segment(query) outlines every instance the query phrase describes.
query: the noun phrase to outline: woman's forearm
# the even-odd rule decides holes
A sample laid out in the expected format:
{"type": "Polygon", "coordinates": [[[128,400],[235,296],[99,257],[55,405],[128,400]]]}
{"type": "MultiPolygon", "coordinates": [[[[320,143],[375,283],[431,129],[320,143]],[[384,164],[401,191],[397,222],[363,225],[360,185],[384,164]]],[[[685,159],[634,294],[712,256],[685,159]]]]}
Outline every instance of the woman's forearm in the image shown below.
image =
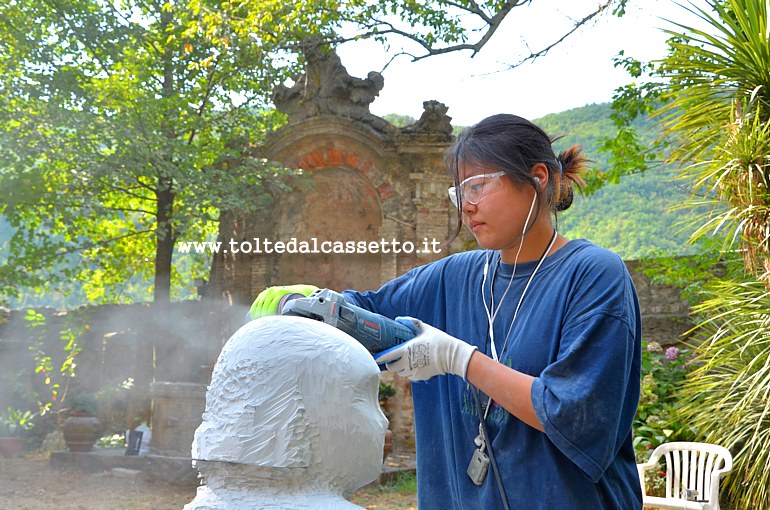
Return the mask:
{"type": "Polygon", "coordinates": [[[517,418],[538,430],[544,430],[535,413],[531,398],[531,389],[534,377],[517,371],[493,360],[493,359],[477,351],[472,356],[467,368],[466,377],[468,381],[517,418]]]}

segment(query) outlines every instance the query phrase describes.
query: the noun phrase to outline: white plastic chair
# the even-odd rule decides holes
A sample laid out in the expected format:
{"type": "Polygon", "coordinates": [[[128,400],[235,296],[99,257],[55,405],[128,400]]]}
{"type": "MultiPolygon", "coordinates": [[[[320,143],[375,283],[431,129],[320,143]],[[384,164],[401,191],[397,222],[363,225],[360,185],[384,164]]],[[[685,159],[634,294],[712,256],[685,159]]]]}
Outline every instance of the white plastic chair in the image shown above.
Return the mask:
{"type": "Polygon", "coordinates": [[[670,442],[658,446],[653,452],[648,462],[637,465],[642,488],[644,507],[677,510],[719,510],[719,478],[732,470],[732,456],[726,448],[712,444],[692,442],[670,442]],[[645,491],[645,470],[660,469],[657,465],[662,456],[666,461],[665,497],[648,496],[645,491]]]}

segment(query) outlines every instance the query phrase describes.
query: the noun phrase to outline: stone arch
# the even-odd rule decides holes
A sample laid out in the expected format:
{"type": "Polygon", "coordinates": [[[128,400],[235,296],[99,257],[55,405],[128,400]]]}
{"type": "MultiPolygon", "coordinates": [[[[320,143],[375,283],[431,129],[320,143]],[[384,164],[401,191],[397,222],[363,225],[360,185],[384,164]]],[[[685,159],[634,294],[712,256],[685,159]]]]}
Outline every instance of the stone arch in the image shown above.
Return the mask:
{"type": "Polygon", "coordinates": [[[387,161],[392,158],[392,149],[385,141],[393,136],[394,132],[381,132],[345,118],[323,116],[305,120],[284,128],[275,134],[266,148],[265,156],[270,160],[282,162],[285,166],[311,172],[326,168],[342,167],[357,171],[367,178],[377,192],[383,214],[395,213],[398,218],[405,209],[403,199],[394,189],[399,183],[407,189],[409,175],[387,161]]]}
{"type": "Polygon", "coordinates": [[[382,134],[345,118],[333,117],[317,117],[296,123],[281,130],[272,137],[264,152],[267,158],[303,171],[302,191],[286,194],[277,210],[274,231],[277,238],[317,241],[316,245],[307,246],[312,250],[321,248],[320,243],[336,243],[332,248],[337,253],[284,254],[272,266],[271,281],[278,284],[305,281],[318,285],[338,289],[350,288],[377,289],[391,272],[384,273],[393,258],[391,254],[370,250],[370,244],[403,237],[403,227],[397,222],[408,223],[411,210],[408,173],[393,171],[394,165],[385,170],[392,151],[383,143],[382,134]]]}
{"type": "Polygon", "coordinates": [[[293,241],[295,252],[303,240],[305,252],[222,253],[215,257],[207,293],[213,297],[222,295],[229,302],[247,305],[266,287],[294,283],[310,283],[339,290],[350,288],[361,290],[373,289],[414,267],[447,255],[446,247],[442,246],[438,252],[420,251],[426,241],[444,241],[449,234],[453,219],[446,195],[449,180],[443,165],[443,154],[449,141],[446,137],[413,129],[399,129],[370,114],[364,118],[322,115],[291,122],[270,136],[253,154],[288,168],[301,169],[301,177],[292,180],[293,190],[276,194],[269,208],[254,214],[233,211],[221,214],[220,237],[224,244],[231,240],[255,244],[256,238],[285,244],[293,241]],[[400,252],[358,253],[358,243],[409,243],[414,251],[400,252]],[[317,242],[330,241],[354,242],[354,253],[307,253],[320,247],[311,244],[314,238],[317,242]],[[340,179],[345,184],[338,189],[330,183],[340,179]]]}

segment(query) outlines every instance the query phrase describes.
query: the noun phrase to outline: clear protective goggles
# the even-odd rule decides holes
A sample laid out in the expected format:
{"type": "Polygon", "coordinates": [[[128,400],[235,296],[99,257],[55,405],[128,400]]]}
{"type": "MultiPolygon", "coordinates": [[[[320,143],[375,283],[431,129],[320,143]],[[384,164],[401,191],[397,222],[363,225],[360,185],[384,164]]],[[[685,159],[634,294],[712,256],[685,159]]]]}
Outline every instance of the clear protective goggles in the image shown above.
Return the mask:
{"type": "Polygon", "coordinates": [[[460,207],[460,201],[463,200],[475,205],[479,203],[483,198],[501,189],[503,185],[501,179],[505,172],[500,171],[494,173],[477,175],[469,177],[464,180],[456,187],[449,187],[448,192],[449,198],[455,207],[460,207]]]}

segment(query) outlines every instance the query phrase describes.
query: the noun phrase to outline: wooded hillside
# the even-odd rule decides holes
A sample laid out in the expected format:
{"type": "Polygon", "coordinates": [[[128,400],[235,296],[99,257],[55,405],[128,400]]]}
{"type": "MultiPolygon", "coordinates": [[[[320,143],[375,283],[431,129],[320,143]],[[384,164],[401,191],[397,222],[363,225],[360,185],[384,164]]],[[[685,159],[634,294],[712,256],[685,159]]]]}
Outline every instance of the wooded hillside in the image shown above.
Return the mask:
{"type": "MultiPolygon", "coordinates": [[[[689,234],[688,230],[682,231],[683,224],[696,214],[691,210],[671,210],[686,201],[688,194],[680,182],[672,181],[675,174],[673,169],[663,166],[653,171],[623,178],[619,184],[608,184],[590,197],[577,196],[574,205],[559,218],[559,231],[569,238],[586,238],[617,253],[626,260],[637,259],[664,251],[682,254],[691,252],[692,248],[686,244],[689,234]]],[[[595,167],[605,169],[609,166],[607,155],[598,151],[602,138],[612,136],[614,128],[610,116],[610,104],[595,104],[545,116],[534,121],[553,137],[561,137],[554,145],[558,151],[575,143],[580,144],[595,167]]],[[[656,136],[651,121],[641,123],[642,132],[650,139],[656,136]]]]}

